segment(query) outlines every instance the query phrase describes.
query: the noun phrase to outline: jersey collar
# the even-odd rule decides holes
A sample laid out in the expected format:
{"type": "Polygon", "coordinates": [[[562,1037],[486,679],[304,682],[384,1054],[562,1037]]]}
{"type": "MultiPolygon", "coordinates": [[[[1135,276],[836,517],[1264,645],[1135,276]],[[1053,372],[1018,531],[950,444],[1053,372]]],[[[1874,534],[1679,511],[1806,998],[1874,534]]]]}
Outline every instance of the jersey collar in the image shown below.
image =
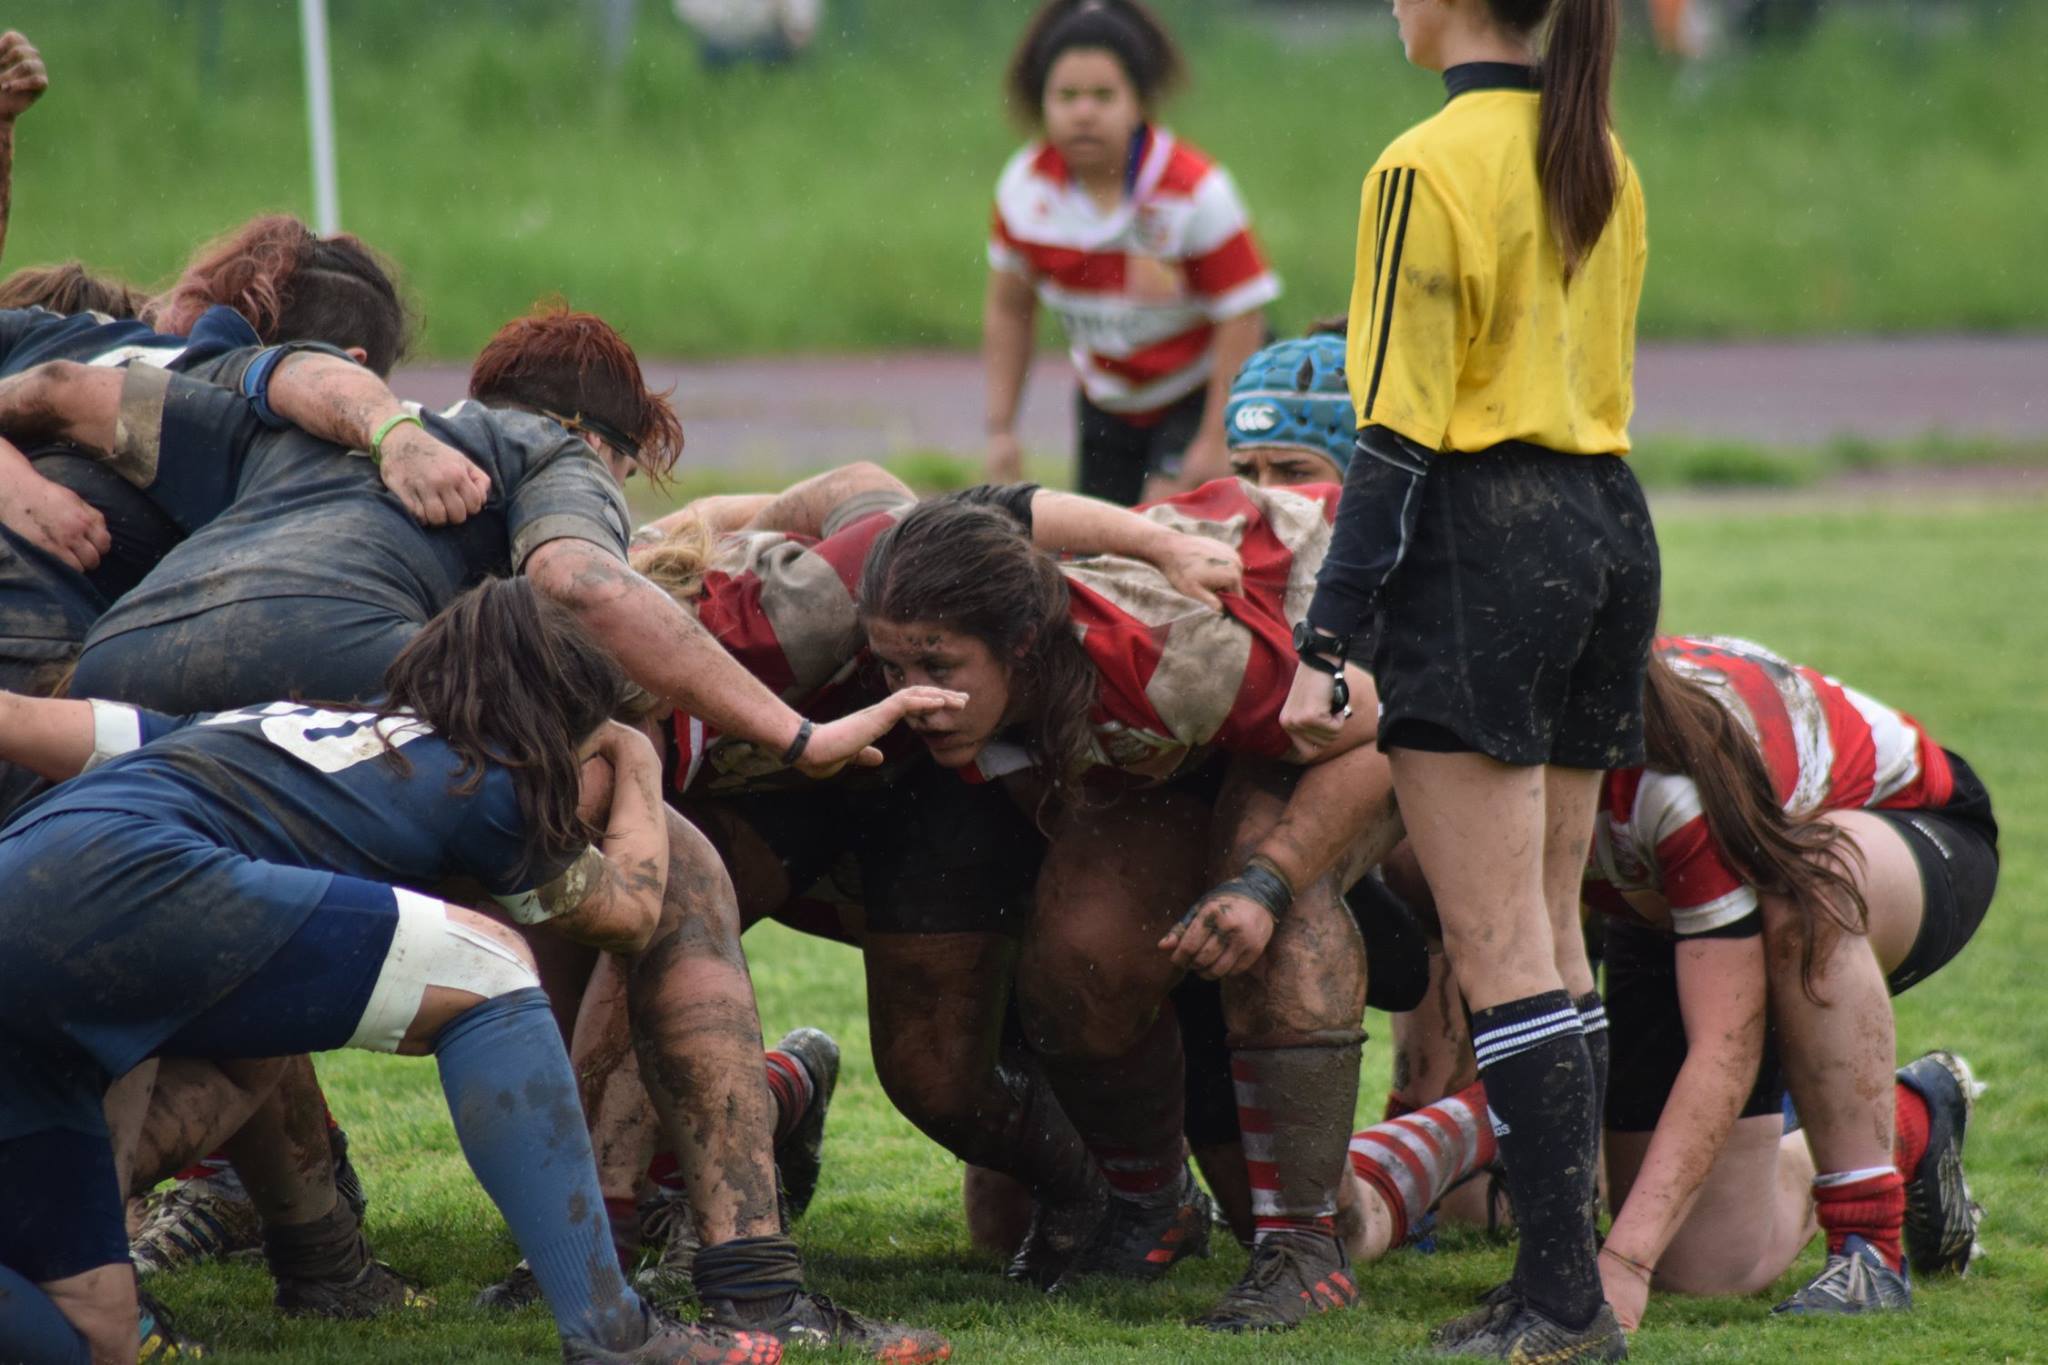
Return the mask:
{"type": "Polygon", "coordinates": [[[1447,102],[1465,93],[1489,89],[1540,90],[1540,74],[1535,66],[1503,62],[1470,62],[1448,67],[1443,74],[1447,102]]]}

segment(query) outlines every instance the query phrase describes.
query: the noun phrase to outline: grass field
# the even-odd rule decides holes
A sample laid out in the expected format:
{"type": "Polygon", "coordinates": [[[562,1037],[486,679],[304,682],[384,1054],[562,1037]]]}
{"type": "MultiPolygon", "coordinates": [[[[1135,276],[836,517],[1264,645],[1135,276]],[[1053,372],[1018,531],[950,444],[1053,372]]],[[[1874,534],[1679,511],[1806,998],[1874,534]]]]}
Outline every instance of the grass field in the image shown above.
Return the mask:
{"type": "MultiPolygon", "coordinates": [[[[796,69],[707,73],[664,3],[644,2],[623,68],[604,71],[587,8],[530,0],[352,0],[332,7],[343,221],[400,262],[424,316],[427,353],[468,355],[496,325],[551,290],[608,316],[648,355],[972,345],[976,339],[989,193],[1018,134],[1003,121],[995,85],[1023,0],[835,0],[845,32],[796,69]]],[[[2048,324],[2035,189],[2048,181],[2048,124],[2039,119],[2048,6],[1967,0],[1839,0],[1811,41],[1682,75],[1638,45],[1622,62],[1619,122],[1648,188],[1653,259],[1641,321],[1651,335],[2037,328],[2048,324]]],[[[295,10],[288,0],[18,0],[4,17],[43,46],[55,85],[22,124],[9,265],[74,256],[145,281],[165,278],[196,242],[262,209],[308,210],[310,196],[295,10]]],[[[1378,146],[1438,105],[1436,78],[1406,67],[1380,4],[1330,5],[1334,28],[1278,28],[1242,16],[1279,10],[1204,0],[1159,0],[1188,46],[1197,82],[1166,118],[1234,169],[1288,290],[1274,317],[1286,329],[1345,305],[1359,182],[1378,146]]]]}
{"type": "MultiPolygon", "coordinates": [[[[1661,511],[1669,628],[1750,635],[1910,710],[1977,766],[1996,796],[2006,859],[1998,904],[1967,954],[1898,1004],[1901,1058],[1939,1044],[1961,1049],[1991,1084],[1970,1134],[1970,1176],[1987,1210],[1985,1259],[1965,1282],[1922,1285],[1917,1312],[1903,1319],[1815,1324],[1765,1321],[1772,1297],[1709,1301],[1656,1300],[1634,1356],[1645,1361],[2040,1359],[2039,1316],[2048,1300],[2048,1095],[2035,1072],[2048,1032],[2035,1008],[2048,934],[2037,908],[2048,893],[2048,706],[2037,673],[2048,652],[2048,618],[2035,596],[2048,574],[2042,503],[1731,514],[1688,504],[1661,511]]],[[[1316,1322],[1283,1339],[1220,1342],[1179,1326],[1234,1278],[1244,1263],[1235,1248],[1179,1270],[1156,1292],[1099,1291],[1059,1305],[1000,1282],[993,1262],[970,1251],[958,1213],[958,1166],[890,1110],[868,1064],[860,971],[852,952],[768,926],[748,939],[769,1036],[800,1022],[826,1026],[844,1042],[847,1064],[829,1130],[822,1191],[800,1231],[817,1284],[846,1301],[944,1327],[963,1362],[1395,1360],[1420,1348],[1428,1329],[1503,1275],[1510,1253],[1475,1236],[1449,1236],[1437,1256],[1401,1252],[1361,1273],[1365,1308],[1316,1322]]],[[[551,1324],[538,1308],[508,1322],[467,1308],[473,1290],[511,1263],[512,1245],[462,1164],[428,1064],[344,1053],[322,1066],[335,1108],[349,1128],[372,1192],[371,1232],[382,1255],[426,1282],[441,1304],[429,1314],[366,1325],[288,1323],[268,1311],[266,1278],[254,1268],[214,1268],[158,1282],[183,1327],[217,1343],[222,1362],[301,1360],[411,1362],[553,1357],[551,1324]]],[[[1388,1070],[1380,1040],[1368,1045],[1361,1110],[1376,1110],[1388,1070]]]]}

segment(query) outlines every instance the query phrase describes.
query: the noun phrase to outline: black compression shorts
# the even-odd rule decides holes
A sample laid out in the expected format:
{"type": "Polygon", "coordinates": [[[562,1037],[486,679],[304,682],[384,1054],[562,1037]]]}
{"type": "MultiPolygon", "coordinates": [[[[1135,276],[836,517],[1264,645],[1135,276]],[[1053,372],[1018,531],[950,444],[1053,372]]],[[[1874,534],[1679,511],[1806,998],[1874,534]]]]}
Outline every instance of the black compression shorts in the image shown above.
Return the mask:
{"type": "Polygon", "coordinates": [[[1919,867],[1924,895],[1923,922],[1912,949],[1887,980],[1892,996],[1900,995],[1954,958],[1979,929],[1995,892],[1999,869],[1998,829],[1987,790],[1974,771],[1958,755],[1948,753],[1956,782],[1950,801],[1942,807],[1916,810],[1873,810],[1905,839],[1919,867]]]}

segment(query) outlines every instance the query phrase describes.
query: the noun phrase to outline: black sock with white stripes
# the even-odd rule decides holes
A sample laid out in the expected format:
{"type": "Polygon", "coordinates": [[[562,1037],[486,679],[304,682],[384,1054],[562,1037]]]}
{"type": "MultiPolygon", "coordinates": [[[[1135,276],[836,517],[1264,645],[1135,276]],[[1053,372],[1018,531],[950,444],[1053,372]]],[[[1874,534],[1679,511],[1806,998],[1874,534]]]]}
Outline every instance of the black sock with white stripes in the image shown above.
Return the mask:
{"type": "Polygon", "coordinates": [[[1596,1198],[1597,1122],[1594,1109],[1594,1073],[1579,1012],[1568,993],[1559,989],[1472,1012],[1472,1038],[1494,1125],[1519,1234],[1514,1280],[1525,1302],[1570,1329],[1589,1324],[1604,1300],[1596,1262],[1596,1198]]]}
{"type": "Polygon", "coordinates": [[[1582,1034],[1589,1054],[1594,1084],[1594,1112],[1596,1128],[1603,1126],[1610,1067],[1610,1047],[1607,1018],[1601,994],[1596,990],[1575,999],[1573,1003],[1579,1014],[1582,1034]]]}

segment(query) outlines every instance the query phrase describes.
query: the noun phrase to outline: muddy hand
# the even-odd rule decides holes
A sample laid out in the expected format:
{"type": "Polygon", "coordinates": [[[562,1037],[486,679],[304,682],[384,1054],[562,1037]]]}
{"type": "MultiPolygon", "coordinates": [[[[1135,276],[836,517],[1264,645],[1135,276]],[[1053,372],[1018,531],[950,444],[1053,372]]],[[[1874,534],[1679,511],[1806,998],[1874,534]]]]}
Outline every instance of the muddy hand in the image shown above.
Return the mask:
{"type": "Polygon", "coordinates": [[[488,476],[457,449],[448,445],[418,426],[409,424],[398,427],[385,441],[379,472],[385,485],[420,523],[429,527],[459,524],[483,508],[492,487],[488,476]]]}
{"type": "Polygon", "coordinates": [[[10,30],[0,36],[0,121],[12,121],[34,104],[49,87],[47,71],[39,52],[20,32],[10,30]]]}
{"type": "Polygon", "coordinates": [[[860,766],[876,766],[882,761],[882,753],[872,744],[905,718],[961,709],[967,701],[967,694],[928,686],[912,686],[896,691],[884,700],[841,719],[817,726],[796,767],[813,778],[829,777],[850,762],[860,766]]]}
{"type": "Polygon", "coordinates": [[[1220,612],[1222,605],[1218,593],[1242,593],[1243,566],[1235,550],[1224,543],[1199,535],[1176,533],[1167,552],[1161,558],[1158,566],[1175,590],[1220,612]]]}
{"type": "Polygon", "coordinates": [[[13,486],[0,492],[0,523],[81,573],[97,568],[104,554],[111,550],[111,538],[103,514],[68,488],[26,470],[17,478],[10,480],[13,486]]]}
{"type": "Polygon", "coordinates": [[[1213,981],[1251,968],[1262,954],[1277,924],[1271,912],[1254,900],[1218,889],[1208,893],[1157,943],[1160,950],[1169,952],[1175,965],[1213,981]]]}

